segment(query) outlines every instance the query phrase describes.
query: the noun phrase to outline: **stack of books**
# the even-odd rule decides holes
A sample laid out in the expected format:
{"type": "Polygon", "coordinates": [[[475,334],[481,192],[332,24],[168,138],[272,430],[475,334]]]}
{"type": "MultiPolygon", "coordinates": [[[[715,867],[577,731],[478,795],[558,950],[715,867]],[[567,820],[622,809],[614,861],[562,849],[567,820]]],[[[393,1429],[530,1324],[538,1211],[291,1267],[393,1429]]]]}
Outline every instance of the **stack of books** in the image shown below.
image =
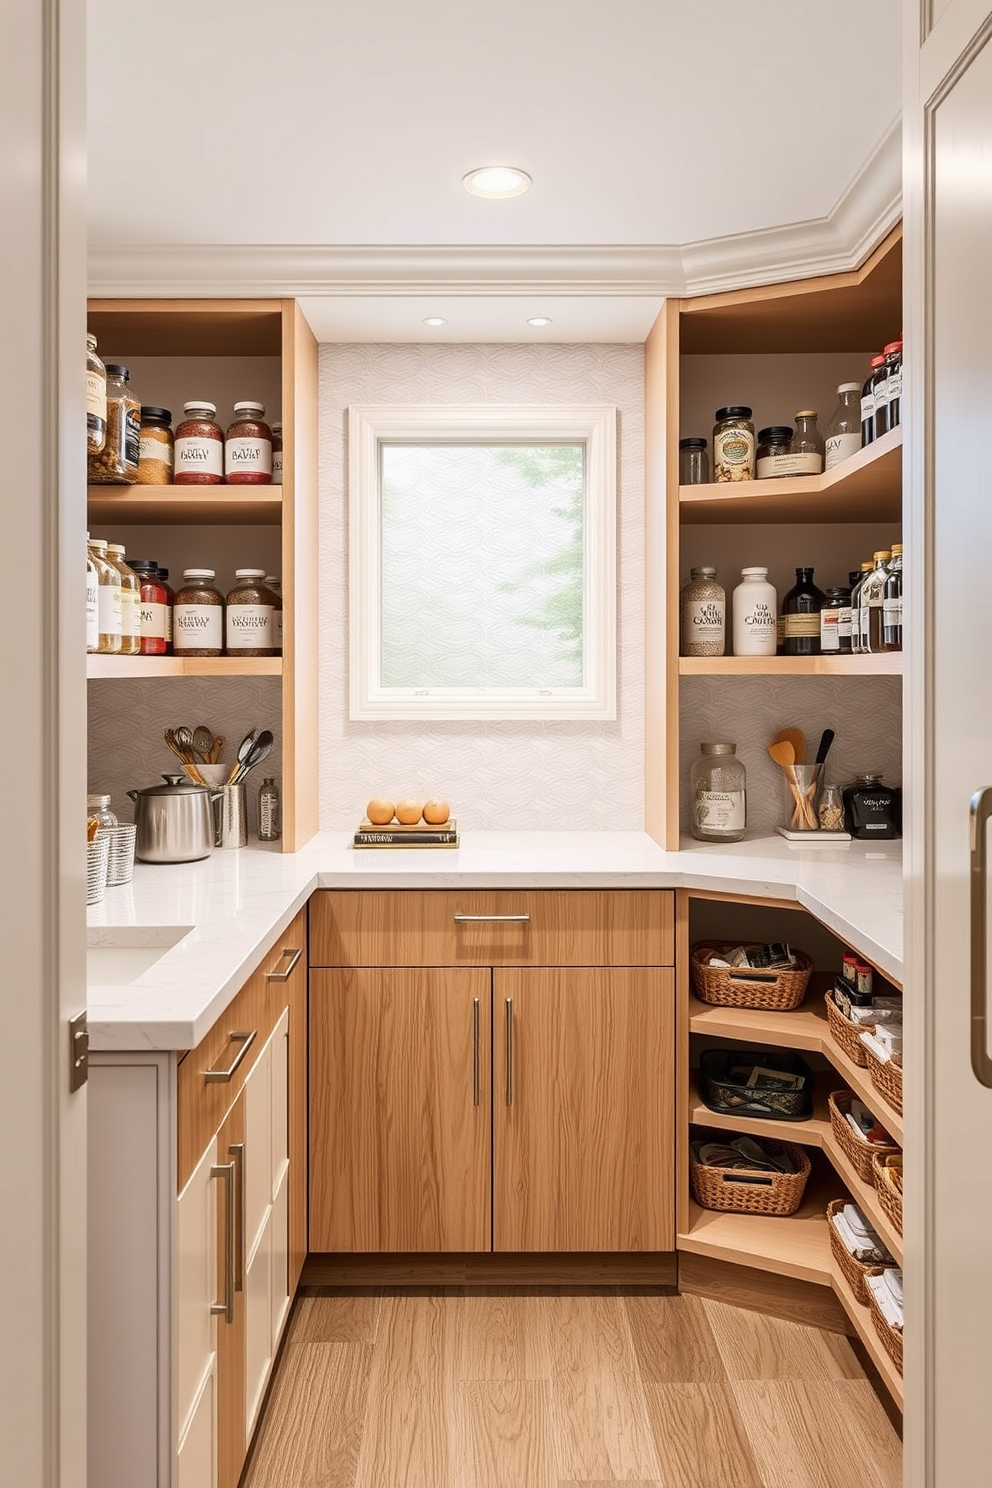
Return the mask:
{"type": "Polygon", "coordinates": [[[412,825],[403,825],[394,821],[384,826],[375,826],[366,817],[360,824],[354,835],[353,847],[358,848],[456,848],[458,844],[457,822],[453,819],[439,825],[432,825],[422,820],[412,825]]]}

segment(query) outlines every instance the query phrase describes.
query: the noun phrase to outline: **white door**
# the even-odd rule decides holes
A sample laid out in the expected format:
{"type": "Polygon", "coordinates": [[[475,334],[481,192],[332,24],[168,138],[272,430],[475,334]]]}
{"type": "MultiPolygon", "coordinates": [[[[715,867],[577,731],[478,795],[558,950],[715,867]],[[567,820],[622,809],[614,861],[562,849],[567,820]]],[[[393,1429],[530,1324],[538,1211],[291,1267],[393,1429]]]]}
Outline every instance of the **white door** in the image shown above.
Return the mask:
{"type": "Polygon", "coordinates": [[[906,1488],[962,1488],[991,1480],[990,1381],[992,1374],[992,1068],[992,1022],[987,957],[977,954],[990,913],[985,851],[971,860],[971,838],[992,803],[992,477],[989,458],[992,399],[992,27],[989,0],[907,3],[906,193],[907,499],[907,989],[907,1185],[906,1488]],[[974,818],[973,796],[986,790],[985,804],[974,818]],[[971,888],[978,890],[972,924],[971,888]]]}
{"type": "Polygon", "coordinates": [[[6,459],[1,504],[5,553],[18,555],[23,579],[8,590],[0,636],[0,696],[5,720],[16,719],[18,759],[31,765],[3,794],[3,849],[0,853],[0,994],[5,1058],[0,1086],[0,1166],[3,1172],[0,1379],[0,1480],[22,1488],[83,1488],[86,1477],[85,1410],[86,1191],[85,1090],[69,1094],[69,1018],[85,1007],[84,818],[86,785],[83,572],[85,493],[83,349],[85,328],[85,12],[82,0],[7,0],[2,9],[3,80],[0,89],[0,331],[0,406],[6,459]]]}

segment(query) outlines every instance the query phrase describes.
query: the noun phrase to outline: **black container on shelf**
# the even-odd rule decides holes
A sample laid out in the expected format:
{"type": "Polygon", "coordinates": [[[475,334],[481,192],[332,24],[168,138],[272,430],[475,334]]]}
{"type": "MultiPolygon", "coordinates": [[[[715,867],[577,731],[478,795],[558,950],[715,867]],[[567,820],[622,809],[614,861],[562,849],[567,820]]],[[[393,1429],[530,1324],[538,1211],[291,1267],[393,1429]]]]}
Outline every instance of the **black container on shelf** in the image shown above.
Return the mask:
{"type": "Polygon", "coordinates": [[[753,1047],[739,1049],[708,1049],[701,1053],[699,1080],[701,1097],[709,1109],[724,1115],[791,1121],[807,1119],[813,1110],[813,1072],[804,1059],[788,1050],[760,1050],[753,1047]],[[804,1081],[799,1089],[775,1088],[772,1083],[749,1085],[748,1081],[754,1069],[773,1071],[786,1076],[800,1076],[804,1081]]]}
{"type": "Polygon", "coordinates": [[[821,654],[820,629],[820,613],[826,597],[813,581],[814,568],[810,567],[796,568],[796,583],[783,598],[783,613],[785,620],[784,642],[786,655],[797,656],[813,656],[821,654]]]}
{"type": "Polygon", "coordinates": [[[892,840],[902,836],[902,788],[883,786],[881,774],[861,774],[842,790],[847,828],[853,837],[866,840],[892,840]]]}

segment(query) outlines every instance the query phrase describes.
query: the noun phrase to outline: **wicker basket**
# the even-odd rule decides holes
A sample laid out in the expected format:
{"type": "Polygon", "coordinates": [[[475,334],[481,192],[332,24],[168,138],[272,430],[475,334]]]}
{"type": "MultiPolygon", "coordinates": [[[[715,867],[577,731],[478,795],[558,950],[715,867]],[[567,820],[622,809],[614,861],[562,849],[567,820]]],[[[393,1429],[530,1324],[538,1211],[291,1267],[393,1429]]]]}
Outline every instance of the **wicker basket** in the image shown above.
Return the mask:
{"type": "Polygon", "coordinates": [[[868,1067],[868,1053],[860,1038],[861,1032],[874,1032],[874,1025],[856,1025],[846,1018],[837,1007],[833,999],[832,992],[828,991],[825,996],[829,1031],[834,1040],[848,1057],[858,1066],[864,1068],[868,1067]]]}
{"type": "Polygon", "coordinates": [[[900,1374],[903,1370],[903,1332],[890,1326],[878,1306],[872,1293],[866,1288],[871,1316],[876,1332],[900,1374]]]}
{"type": "Polygon", "coordinates": [[[759,970],[746,968],[712,967],[708,964],[709,957],[734,948],[733,943],[703,941],[693,946],[691,954],[692,977],[697,996],[704,1002],[713,1005],[775,1011],[792,1011],[799,1007],[804,998],[813,966],[811,958],[801,951],[792,950],[797,962],[797,967],[778,970],[759,970]]]}
{"type": "Polygon", "coordinates": [[[868,1306],[870,1299],[866,1281],[866,1277],[880,1274],[885,1268],[875,1263],[861,1262],[849,1253],[833,1224],[833,1216],[844,1208],[847,1202],[843,1199],[832,1201],[827,1208],[827,1219],[832,1253],[856,1301],[863,1306],[868,1306]]]}
{"type": "Polygon", "coordinates": [[[876,1057],[872,1050],[863,1044],[866,1053],[869,1072],[873,1084],[882,1096],[897,1113],[902,1113],[902,1095],[903,1077],[902,1066],[891,1060],[883,1062],[876,1057]]]}
{"type": "Polygon", "coordinates": [[[788,1050],[761,1051],[752,1047],[745,1049],[705,1049],[700,1056],[700,1089],[704,1104],[720,1114],[745,1117],[754,1116],[767,1120],[797,1121],[807,1119],[813,1108],[813,1073],[804,1059],[788,1050]],[[799,1090],[779,1090],[748,1086],[731,1078],[731,1071],[738,1065],[763,1066],[789,1074],[802,1075],[805,1083],[799,1090]]]}
{"type": "Polygon", "coordinates": [[[902,1153],[888,1156],[878,1156],[873,1160],[872,1177],[882,1210],[901,1237],[903,1231],[903,1194],[893,1181],[893,1170],[902,1170],[902,1153]]]}
{"type": "Polygon", "coordinates": [[[876,1155],[885,1156],[899,1151],[897,1143],[879,1144],[869,1142],[858,1134],[846,1119],[854,1097],[848,1089],[830,1093],[828,1102],[832,1131],[838,1143],[862,1180],[870,1186],[873,1182],[873,1161],[876,1155]]]}
{"type": "Polygon", "coordinates": [[[703,1208],[717,1211],[779,1216],[789,1216],[799,1208],[811,1170],[810,1160],[802,1148],[793,1144],[767,1141],[765,1145],[773,1152],[785,1151],[791,1156],[797,1170],[791,1174],[742,1169],[719,1169],[697,1163],[690,1149],[690,1177],[694,1197],[703,1208]]]}

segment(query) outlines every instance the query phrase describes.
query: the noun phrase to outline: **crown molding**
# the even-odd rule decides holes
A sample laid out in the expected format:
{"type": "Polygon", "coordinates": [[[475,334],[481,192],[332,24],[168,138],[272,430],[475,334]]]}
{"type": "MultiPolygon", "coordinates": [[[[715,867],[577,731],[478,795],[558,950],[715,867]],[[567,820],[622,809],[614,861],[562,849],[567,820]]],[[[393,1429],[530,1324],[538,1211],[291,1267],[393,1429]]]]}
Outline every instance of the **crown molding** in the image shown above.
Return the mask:
{"type": "Polygon", "coordinates": [[[93,245],[89,255],[89,293],[96,297],[307,296],[538,295],[694,296],[856,269],[899,220],[901,213],[901,120],[896,120],[827,217],[758,231],[679,245],[385,246],[265,245],[93,245]]]}

